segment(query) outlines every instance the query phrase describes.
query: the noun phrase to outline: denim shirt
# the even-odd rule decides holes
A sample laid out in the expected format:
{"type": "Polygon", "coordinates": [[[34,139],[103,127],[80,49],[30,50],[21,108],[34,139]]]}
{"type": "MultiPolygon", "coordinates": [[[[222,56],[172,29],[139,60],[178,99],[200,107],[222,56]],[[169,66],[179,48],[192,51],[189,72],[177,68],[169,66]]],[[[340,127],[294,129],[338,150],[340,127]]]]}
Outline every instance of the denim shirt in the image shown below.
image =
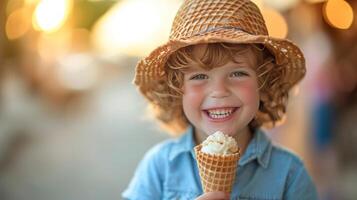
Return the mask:
{"type": "MultiPolygon", "coordinates": [[[[266,135],[260,130],[256,131],[245,152],[239,161],[235,184],[231,193],[231,199],[278,200],[278,199],[295,200],[313,200],[318,199],[316,189],[301,160],[296,156],[290,152],[279,147],[273,145],[266,135]]],[[[147,152],[145,156],[137,168],[133,178],[128,187],[122,194],[124,199],[135,200],[189,200],[194,199],[203,193],[193,148],[195,144],[192,127],[190,127],[186,133],[179,138],[167,140],[157,145],[147,152]]]]}

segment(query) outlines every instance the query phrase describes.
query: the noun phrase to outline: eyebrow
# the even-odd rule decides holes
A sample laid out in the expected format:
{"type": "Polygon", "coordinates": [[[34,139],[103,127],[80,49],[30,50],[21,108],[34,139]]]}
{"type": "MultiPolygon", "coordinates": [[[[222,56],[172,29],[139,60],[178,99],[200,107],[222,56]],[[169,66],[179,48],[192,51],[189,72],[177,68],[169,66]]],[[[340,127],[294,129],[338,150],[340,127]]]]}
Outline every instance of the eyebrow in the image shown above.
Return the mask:
{"type": "Polygon", "coordinates": [[[249,67],[254,67],[254,63],[253,60],[252,60],[248,57],[241,56],[239,59],[232,61],[234,64],[241,65],[239,64],[249,65],[249,67]]]}
{"type": "Polygon", "coordinates": [[[190,66],[182,69],[181,71],[185,73],[188,73],[194,71],[202,70],[203,71],[207,71],[207,70],[203,68],[196,65],[192,65],[194,66],[190,66]]]}
{"type": "Polygon", "coordinates": [[[232,65],[228,65],[227,67],[231,67],[234,68],[232,67],[237,68],[247,68],[254,69],[254,65],[253,65],[250,63],[245,62],[243,63],[233,63],[232,65]]]}

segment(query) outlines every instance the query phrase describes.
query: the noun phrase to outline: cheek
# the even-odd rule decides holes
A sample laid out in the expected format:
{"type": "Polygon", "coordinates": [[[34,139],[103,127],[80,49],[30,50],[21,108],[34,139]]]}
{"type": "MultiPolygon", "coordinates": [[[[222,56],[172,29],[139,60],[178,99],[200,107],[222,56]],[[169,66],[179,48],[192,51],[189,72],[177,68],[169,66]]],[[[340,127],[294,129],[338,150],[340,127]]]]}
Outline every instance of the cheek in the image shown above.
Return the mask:
{"type": "Polygon", "coordinates": [[[239,86],[239,91],[241,100],[245,102],[246,104],[257,105],[258,107],[259,103],[259,91],[257,85],[257,83],[253,82],[248,82],[244,84],[239,86]]]}
{"type": "Polygon", "coordinates": [[[190,85],[186,86],[183,86],[183,88],[184,98],[189,99],[194,99],[198,98],[199,100],[199,98],[204,96],[204,88],[198,85],[190,85]]]}
{"type": "Polygon", "coordinates": [[[183,103],[183,106],[185,113],[195,108],[199,108],[203,100],[204,96],[203,88],[198,86],[184,86],[183,89],[183,95],[182,99],[183,103]]]}

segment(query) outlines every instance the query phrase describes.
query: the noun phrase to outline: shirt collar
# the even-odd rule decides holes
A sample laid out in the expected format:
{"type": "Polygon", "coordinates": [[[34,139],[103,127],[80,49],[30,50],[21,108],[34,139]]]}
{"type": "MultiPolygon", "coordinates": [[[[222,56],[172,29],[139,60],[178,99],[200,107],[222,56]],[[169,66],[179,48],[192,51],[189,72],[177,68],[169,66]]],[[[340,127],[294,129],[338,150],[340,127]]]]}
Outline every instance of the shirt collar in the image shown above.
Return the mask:
{"type": "Polygon", "coordinates": [[[176,157],[182,153],[187,152],[191,152],[194,157],[194,151],[193,149],[195,145],[193,133],[193,127],[191,126],[189,126],[186,132],[179,138],[175,140],[173,145],[169,154],[169,161],[171,161],[175,159],[176,157]]]}
{"type": "MultiPolygon", "coordinates": [[[[239,166],[243,166],[247,164],[252,161],[257,160],[260,165],[265,168],[268,166],[271,154],[272,146],[270,141],[263,131],[258,129],[255,133],[245,152],[239,161],[239,166]]],[[[184,135],[174,141],[174,145],[173,145],[169,154],[169,161],[173,161],[176,157],[185,152],[190,152],[195,158],[193,149],[195,145],[193,133],[193,127],[189,125],[189,127],[184,135]]]]}
{"type": "Polygon", "coordinates": [[[255,133],[245,152],[239,161],[239,166],[243,166],[254,160],[257,160],[260,165],[264,168],[268,168],[267,167],[269,163],[272,149],[272,145],[271,142],[262,130],[258,129],[255,133]]]}

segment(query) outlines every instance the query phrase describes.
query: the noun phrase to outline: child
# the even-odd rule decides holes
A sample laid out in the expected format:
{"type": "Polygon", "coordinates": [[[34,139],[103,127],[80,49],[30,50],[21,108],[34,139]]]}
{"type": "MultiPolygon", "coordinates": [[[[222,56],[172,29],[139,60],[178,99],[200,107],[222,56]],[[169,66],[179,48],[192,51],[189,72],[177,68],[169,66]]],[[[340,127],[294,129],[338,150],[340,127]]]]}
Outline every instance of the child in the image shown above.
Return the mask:
{"type": "Polygon", "coordinates": [[[123,198],[132,200],[141,199],[145,200],[172,199],[284,199],[317,200],[316,190],[300,159],[284,149],[274,146],[259,128],[264,125],[273,125],[284,117],[288,91],[305,75],[305,61],[300,49],[288,40],[269,37],[264,21],[257,6],[249,0],[185,0],[174,20],[169,42],[151,52],[149,56],[138,63],[136,70],[135,83],[149,102],[158,120],[167,128],[176,133],[186,131],[180,138],[166,141],[156,146],[147,153],[139,165],[129,186],[123,193],[123,198]],[[239,161],[236,180],[231,195],[220,191],[203,194],[193,148],[211,134],[219,130],[235,138],[240,146],[242,155],[239,161]]]}

